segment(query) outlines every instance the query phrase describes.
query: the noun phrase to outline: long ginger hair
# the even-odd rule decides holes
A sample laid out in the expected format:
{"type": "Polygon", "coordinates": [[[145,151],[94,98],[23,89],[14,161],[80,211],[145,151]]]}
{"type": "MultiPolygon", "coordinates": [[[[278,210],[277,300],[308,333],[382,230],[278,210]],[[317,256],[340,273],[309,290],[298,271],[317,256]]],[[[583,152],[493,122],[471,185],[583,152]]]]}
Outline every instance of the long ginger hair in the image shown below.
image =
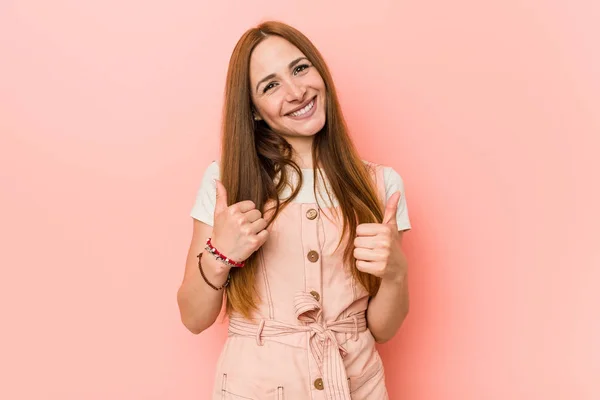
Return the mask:
{"type": "MultiPolygon", "coordinates": [[[[250,57],[255,47],[268,36],[275,35],[282,37],[298,48],[319,72],[324,81],[326,89],[326,121],[324,127],[315,135],[312,147],[313,166],[318,166],[327,178],[333,193],[326,193],[337,198],[343,219],[342,237],[355,237],[358,224],[380,222],[383,218],[383,208],[377,195],[377,190],[366,165],[359,156],[349,136],[329,69],[320,53],[307,37],[294,28],[281,22],[269,21],[245,32],[236,45],[231,56],[227,73],[222,128],[222,153],[220,166],[221,180],[227,191],[229,205],[251,199],[264,214],[267,202],[273,200],[276,205],[269,223],[273,221],[281,210],[294,199],[302,185],[301,169],[292,159],[292,147],[284,138],[269,128],[264,121],[254,121],[253,116],[249,73],[250,57]],[[279,196],[288,181],[289,173],[296,173],[299,179],[291,197],[280,203],[279,196]]],[[[244,268],[231,269],[231,280],[227,290],[227,315],[236,312],[250,319],[260,300],[255,283],[261,248],[249,257],[244,268]]],[[[353,241],[348,241],[344,253],[344,261],[357,281],[373,296],[380,286],[380,278],[357,270],[353,250],[353,241]]],[[[314,168],[315,187],[318,169],[314,168]]]]}

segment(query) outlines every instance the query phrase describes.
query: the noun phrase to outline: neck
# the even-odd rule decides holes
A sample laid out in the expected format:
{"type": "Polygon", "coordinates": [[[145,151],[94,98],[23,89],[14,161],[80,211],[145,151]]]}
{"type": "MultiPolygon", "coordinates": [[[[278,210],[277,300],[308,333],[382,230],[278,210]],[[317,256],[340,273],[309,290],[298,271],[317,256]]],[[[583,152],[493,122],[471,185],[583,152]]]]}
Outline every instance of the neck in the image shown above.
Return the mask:
{"type": "Polygon", "coordinates": [[[309,137],[303,137],[289,138],[287,139],[293,149],[292,160],[298,164],[300,168],[313,168],[312,152],[313,136],[309,137]]]}

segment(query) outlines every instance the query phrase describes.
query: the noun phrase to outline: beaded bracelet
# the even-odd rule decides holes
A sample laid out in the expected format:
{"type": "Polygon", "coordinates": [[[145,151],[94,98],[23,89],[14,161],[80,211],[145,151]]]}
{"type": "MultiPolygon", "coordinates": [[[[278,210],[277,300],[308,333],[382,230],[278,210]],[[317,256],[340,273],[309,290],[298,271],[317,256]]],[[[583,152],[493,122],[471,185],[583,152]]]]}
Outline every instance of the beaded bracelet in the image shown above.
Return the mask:
{"type": "Polygon", "coordinates": [[[201,263],[202,253],[198,253],[197,258],[199,259],[198,264],[201,275],[205,282],[213,289],[218,291],[223,289],[229,285],[230,281],[230,276],[229,273],[226,282],[222,285],[218,287],[214,286],[207,278],[204,273],[201,263]]]}
{"type": "Polygon", "coordinates": [[[240,262],[236,262],[236,261],[230,259],[221,253],[213,246],[212,247],[211,238],[209,237],[206,242],[206,247],[204,248],[218,260],[222,262],[231,267],[244,267],[245,263],[244,261],[240,262]]]}

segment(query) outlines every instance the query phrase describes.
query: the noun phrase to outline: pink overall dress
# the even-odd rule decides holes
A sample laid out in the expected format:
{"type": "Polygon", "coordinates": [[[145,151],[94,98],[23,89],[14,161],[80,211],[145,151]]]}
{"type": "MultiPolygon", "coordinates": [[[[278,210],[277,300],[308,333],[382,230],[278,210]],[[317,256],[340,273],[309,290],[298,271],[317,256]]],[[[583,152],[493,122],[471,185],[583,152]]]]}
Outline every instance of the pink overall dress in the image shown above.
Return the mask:
{"type": "MultiPolygon", "coordinates": [[[[366,313],[369,297],[365,289],[354,280],[349,269],[343,262],[344,243],[335,251],[341,234],[341,224],[335,222],[339,207],[320,208],[316,203],[297,203],[291,202],[269,227],[270,237],[264,245],[256,283],[261,299],[258,311],[252,321],[233,314],[229,320],[229,335],[218,362],[213,396],[213,400],[276,400],[379,400],[388,399],[385,385],[383,365],[375,346],[375,341],[366,324],[366,313]]],[[[382,204],[385,200],[385,188],[381,166],[370,164],[382,204]]]]}

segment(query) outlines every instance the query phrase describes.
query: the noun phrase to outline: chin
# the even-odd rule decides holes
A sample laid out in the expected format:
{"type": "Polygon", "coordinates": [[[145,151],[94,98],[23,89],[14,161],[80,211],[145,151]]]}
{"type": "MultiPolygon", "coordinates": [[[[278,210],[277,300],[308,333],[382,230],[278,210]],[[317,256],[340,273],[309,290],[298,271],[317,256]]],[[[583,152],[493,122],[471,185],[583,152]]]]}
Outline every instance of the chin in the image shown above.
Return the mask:
{"type": "Polygon", "coordinates": [[[308,129],[298,132],[299,135],[304,136],[313,136],[317,134],[322,130],[325,125],[324,120],[323,122],[311,127],[308,129]]]}
{"type": "Polygon", "coordinates": [[[326,120],[325,116],[323,116],[323,117],[319,124],[318,123],[318,127],[313,134],[317,134],[319,132],[324,128],[326,120]]]}
{"type": "Polygon", "coordinates": [[[322,115],[314,116],[313,115],[313,120],[311,121],[311,125],[310,129],[307,129],[312,133],[310,134],[314,135],[321,131],[325,125],[326,119],[326,117],[324,113],[322,115]]]}

